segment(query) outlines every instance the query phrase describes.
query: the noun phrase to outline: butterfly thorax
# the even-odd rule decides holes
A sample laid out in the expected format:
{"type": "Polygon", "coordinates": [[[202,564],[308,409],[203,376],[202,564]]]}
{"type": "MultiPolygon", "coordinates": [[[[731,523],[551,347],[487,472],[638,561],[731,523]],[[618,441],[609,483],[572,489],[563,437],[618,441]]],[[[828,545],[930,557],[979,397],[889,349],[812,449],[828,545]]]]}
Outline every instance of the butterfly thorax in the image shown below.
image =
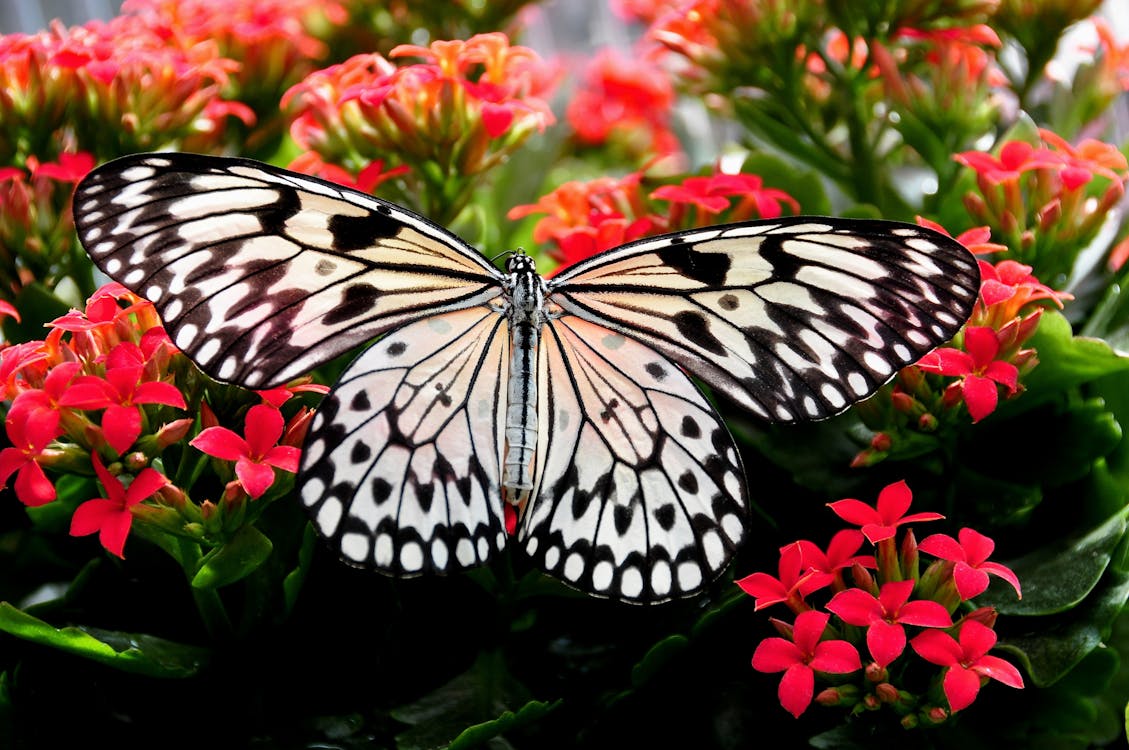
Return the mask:
{"type": "Polygon", "coordinates": [[[508,375],[503,482],[503,491],[508,502],[522,507],[534,488],[532,466],[537,437],[537,387],[536,370],[541,328],[544,322],[545,284],[537,272],[532,258],[520,252],[511,256],[507,263],[507,315],[511,345],[511,355],[508,375]]]}

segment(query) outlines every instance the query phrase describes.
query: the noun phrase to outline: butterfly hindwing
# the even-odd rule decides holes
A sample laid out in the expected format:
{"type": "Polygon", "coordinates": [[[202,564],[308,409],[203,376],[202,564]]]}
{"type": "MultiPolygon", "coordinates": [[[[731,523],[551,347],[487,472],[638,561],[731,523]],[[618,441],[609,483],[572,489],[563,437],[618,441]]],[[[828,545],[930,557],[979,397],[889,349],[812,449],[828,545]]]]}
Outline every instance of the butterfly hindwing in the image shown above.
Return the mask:
{"type": "Polygon", "coordinates": [[[491,307],[477,307],[430,317],[393,331],[363,352],[343,373],[318,410],[303,450],[298,491],[317,527],[347,563],[401,576],[456,570],[482,564],[505,544],[500,481],[505,391],[510,346],[504,318],[491,307]]]}
{"type": "Polygon", "coordinates": [[[980,287],[976,260],[960,243],[933,230],[897,222],[809,217],[751,222],[692,231],[633,242],[568,268],[550,280],[550,300],[568,311],[644,341],[741,406],[768,420],[781,422],[826,418],[871,394],[899,370],[953,336],[966,320],[980,287]]]}
{"type": "Polygon", "coordinates": [[[254,388],[267,388],[284,383],[402,323],[422,315],[481,304],[500,294],[500,272],[460,239],[407,210],[353,190],[249,160],[170,153],[133,155],[100,167],[81,183],[74,198],[76,226],[85,247],[105,273],[154,302],[175,343],[214,378],[254,388]]]}
{"type": "Polygon", "coordinates": [[[740,460],[730,433],[700,391],[679,368],[653,350],[615,332],[571,315],[547,323],[541,343],[539,371],[541,397],[535,495],[518,528],[518,542],[543,569],[569,584],[596,595],[637,602],[658,602],[695,592],[723,572],[744,534],[749,509],[740,460]]]}

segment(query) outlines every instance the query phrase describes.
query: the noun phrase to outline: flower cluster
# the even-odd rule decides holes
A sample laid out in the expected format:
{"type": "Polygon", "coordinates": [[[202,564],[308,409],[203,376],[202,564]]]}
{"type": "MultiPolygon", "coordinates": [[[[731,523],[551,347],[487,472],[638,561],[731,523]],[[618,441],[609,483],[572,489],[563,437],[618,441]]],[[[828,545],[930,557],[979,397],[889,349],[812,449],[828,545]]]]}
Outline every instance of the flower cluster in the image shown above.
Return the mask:
{"type": "Polygon", "coordinates": [[[671,156],[681,152],[681,144],[671,129],[671,119],[675,96],[673,86],[665,72],[655,61],[639,56],[628,58],[611,50],[604,50],[588,63],[581,75],[580,84],[569,101],[565,116],[577,139],[583,146],[598,146],[615,154],[623,154],[623,159],[630,163],[638,163],[652,156],[671,156]]]}
{"type": "Polygon", "coordinates": [[[229,115],[251,118],[249,109],[221,97],[229,76],[238,64],[220,55],[214,43],[200,42],[187,47],[170,44],[168,38],[136,16],[119,16],[108,22],[92,22],[75,28],[55,24],[50,30],[31,35],[0,35],[0,88],[6,93],[0,99],[0,120],[6,124],[0,137],[0,160],[7,164],[20,163],[33,155],[45,161],[79,148],[103,157],[176,146],[210,151],[222,142],[224,122],[229,115]]]}
{"type": "Polygon", "coordinates": [[[1040,129],[1038,144],[1022,140],[1008,140],[1001,144],[997,153],[968,151],[957,154],[954,159],[975,171],[977,190],[966,194],[965,204],[974,221],[988,225],[1009,249],[1011,257],[1031,266],[1036,274],[1056,287],[1064,284],[1079,254],[1096,236],[1109,211],[1121,200],[1129,174],[1129,166],[1124,155],[1112,145],[1088,138],[1074,146],[1048,129],[1040,129]]]}
{"type": "Polygon", "coordinates": [[[202,45],[214,45],[220,57],[240,62],[227,78],[228,85],[223,92],[224,98],[246,104],[254,114],[257,127],[254,143],[243,143],[243,154],[254,153],[267,136],[277,136],[282,123],[277,103],[286,89],[314,70],[318,61],[324,61],[330,52],[324,38],[349,20],[343,2],[324,2],[320,0],[199,0],[126,0],[122,6],[122,14],[153,30],[184,50],[191,50],[202,45]]]}
{"type": "Polygon", "coordinates": [[[563,264],[573,263],[599,252],[642,237],[707,225],[760,218],[776,218],[788,211],[796,215],[800,209],[798,202],[782,190],[765,187],[762,178],[754,174],[725,172],[715,168],[707,175],[685,177],[681,182],[660,185],[649,192],[643,186],[645,175],[640,171],[621,178],[599,178],[585,182],[569,181],[541,197],[537,203],[513,207],[507,216],[516,219],[535,214],[546,214],[534,228],[534,241],[553,243],[552,257],[563,264]]]}
{"type": "Polygon", "coordinates": [[[356,175],[377,160],[395,160],[395,167],[409,167],[411,172],[396,176],[409,187],[393,196],[440,222],[451,220],[467,203],[472,188],[530,136],[554,121],[545,98],[552,82],[551,70],[531,49],[511,44],[503,33],[480,34],[465,41],[435,41],[428,48],[402,44],[391,51],[392,59],[422,57],[425,63],[398,66],[378,54],[363,54],[312,74],[288,90],[281,103],[293,119],[290,135],[307,153],[296,162],[296,168],[318,167],[322,161],[337,164],[356,175]]]}
{"type": "Polygon", "coordinates": [[[83,279],[90,276],[90,262],[76,241],[70,203],[73,187],[94,165],[94,158],[86,152],[74,154],[65,152],[58,155],[58,162],[42,163],[33,156],[27,158],[26,169],[12,166],[0,168],[0,298],[15,299],[26,285],[36,282],[53,290],[64,278],[83,279]]]}
{"type": "Polygon", "coordinates": [[[918,543],[909,527],[897,542],[900,526],[943,519],[940,514],[927,512],[908,514],[913,494],[903,481],[883,488],[874,507],[853,498],[828,504],[838,517],[855,527],[839,531],[825,550],[807,539],[781,547],[778,578],[760,571],[736,581],[743,591],[756,598],[756,610],[783,603],[796,615],[793,622],[770,618],[780,636],[763,639],[751,657],[754,670],[784,673],[777,693],[783,707],[798,718],[814,700],[821,705],[846,707],[853,715],[890,707],[905,727],[938,725],[973,703],[983,685],[991,678],[1015,688],[1023,687],[1022,677],[1013,665],[987,652],[996,644],[995,612],[988,608],[973,609],[970,601],[987,590],[990,574],[1004,579],[1021,595],[1020,583],[1008,567],[989,560],[995,543],[971,528],[962,528],[957,538],[934,533],[918,543]],[[875,554],[859,554],[865,540],[874,546],[875,554]],[[935,558],[922,570],[921,552],[935,558]],[[816,694],[816,679],[831,683],[816,694]],[[926,669],[913,655],[941,670],[926,669]],[[963,606],[965,613],[954,621],[953,616],[963,606]]]}
{"type": "Polygon", "coordinates": [[[325,391],[323,387],[298,384],[258,394],[258,403],[245,410],[245,438],[218,424],[208,400],[227,403],[238,396],[236,388],[225,389],[204,378],[170,342],[152,305],[113,283],[100,288],[81,311],[76,309],[52,322],[46,339],[9,346],[0,353],[0,386],[8,406],[4,425],[11,445],[0,453],[0,485],[11,484],[18,499],[31,508],[57,501],[59,493],[49,473],[96,476],[105,496],[84,501],[75,508],[71,524],[72,535],[99,533],[103,547],[120,558],[135,519],[147,527],[147,533],[166,533],[211,547],[219,545],[242,525],[255,519],[244,511],[245,500],[262,498],[273,485],[275,497],[287,490],[288,482],[276,483],[275,468],[288,475],[297,471],[297,452],[312,412],[303,406],[286,420],[279,407],[293,394],[304,390],[325,391]],[[219,459],[212,483],[197,467],[208,455],[219,459]],[[191,494],[217,494],[217,498],[194,502],[191,494]],[[189,444],[201,453],[187,450],[184,443],[196,431],[189,444]]]}

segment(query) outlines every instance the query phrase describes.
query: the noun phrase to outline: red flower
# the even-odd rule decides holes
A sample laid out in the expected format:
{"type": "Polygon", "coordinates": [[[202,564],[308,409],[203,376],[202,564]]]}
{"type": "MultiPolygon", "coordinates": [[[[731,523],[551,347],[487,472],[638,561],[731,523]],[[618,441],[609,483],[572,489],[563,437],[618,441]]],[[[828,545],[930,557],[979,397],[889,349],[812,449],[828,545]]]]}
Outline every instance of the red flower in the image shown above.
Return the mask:
{"type": "Polygon", "coordinates": [[[1024,141],[1009,141],[1001,148],[999,158],[988,153],[975,151],[964,152],[954,156],[955,160],[973,169],[989,184],[1017,181],[1023,172],[1041,168],[1057,169],[1062,163],[1061,159],[1048,149],[1035,147],[1024,141]]]}
{"type": "Polygon", "coordinates": [[[853,529],[842,529],[834,535],[825,553],[814,543],[807,540],[801,540],[797,542],[801,550],[803,565],[806,569],[832,574],[843,569],[851,568],[856,563],[864,567],[874,568],[876,564],[874,555],[856,555],[865,538],[862,533],[853,529]]]}
{"type": "Polygon", "coordinates": [[[123,558],[124,545],[132,523],[131,508],[151,496],[168,482],[167,478],[152,468],[144,468],[126,488],[120,479],[111,475],[104,467],[96,452],[93,457],[93,466],[107,496],[85,501],[74,512],[71,522],[70,535],[83,536],[98,532],[99,540],[105,549],[118,557],[123,558]]]}
{"type": "Polygon", "coordinates": [[[915,637],[910,644],[920,656],[930,662],[947,668],[943,680],[943,689],[953,712],[961,710],[974,702],[983,681],[990,678],[1014,688],[1024,687],[1021,675],[1014,666],[1000,658],[986,654],[996,644],[997,636],[992,629],[974,620],[967,620],[960,628],[959,643],[946,633],[938,630],[927,630],[915,637]]]}
{"type": "Polygon", "coordinates": [[[300,453],[294,446],[276,445],[283,432],[284,421],[280,410],[264,403],[249,408],[245,421],[246,440],[228,428],[216,426],[204,429],[189,444],[209,455],[222,459],[236,462],[235,473],[244,489],[253,500],[261,497],[274,482],[273,467],[292,473],[297,472],[300,453]]]}
{"type": "Polygon", "coordinates": [[[794,214],[799,212],[799,203],[784,191],[771,188],[764,188],[762,179],[758,175],[717,173],[709,176],[687,178],[679,185],[665,185],[652,192],[650,198],[695,205],[706,213],[715,214],[730,208],[730,197],[741,197],[737,207],[742,215],[731,217],[731,220],[749,218],[754,215],[761,218],[776,218],[782,214],[781,203],[786,203],[794,214]]]}
{"type": "Polygon", "coordinates": [[[803,597],[829,584],[834,574],[811,570],[804,564],[802,548],[798,542],[780,548],[779,578],[775,578],[766,573],[756,572],[735,582],[746,593],[756,598],[754,609],[758,610],[783,601],[793,607],[802,607],[803,597]]]}
{"type": "Polygon", "coordinates": [[[912,501],[912,494],[904,480],[887,486],[879,493],[876,509],[856,499],[845,499],[827,504],[843,520],[861,527],[861,531],[872,544],[894,537],[897,526],[918,521],[938,520],[945,517],[937,513],[927,512],[905,515],[912,501]]]}
{"type": "Polygon", "coordinates": [[[995,330],[988,327],[977,326],[966,328],[964,334],[965,351],[947,347],[938,348],[920,360],[917,365],[923,371],[962,378],[954,386],[958,389],[974,423],[979,421],[994,411],[998,403],[997,383],[1006,387],[1010,396],[1018,391],[1018,369],[1013,363],[995,359],[1000,351],[1000,343],[995,330]]]}
{"type": "Polygon", "coordinates": [[[990,573],[1004,579],[1013,586],[1018,596],[1022,597],[1020,583],[1012,570],[1002,564],[986,561],[994,550],[994,540],[970,528],[962,528],[959,532],[959,542],[948,535],[936,534],[929,536],[918,545],[918,549],[938,558],[955,562],[953,576],[957,591],[963,600],[972,599],[985,591],[989,585],[988,574],[990,573]]]}
{"type": "Polygon", "coordinates": [[[778,696],[782,706],[798,719],[810,704],[813,696],[815,671],[837,674],[845,674],[861,669],[861,662],[855,646],[844,640],[820,640],[827,626],[829,615],[819,611],[807,611],[799,614],[792,629],[792,641],[777,637],[767,638],[758,645],[752,658],[752,668],[762,672],[785,672],[778,689],[778,696]]]}
{"type": "Polygon", "coordinates": [[[176,387],[168,383],[156,381],[142,382],[144,367],[144,357],[141,348],[131,342],[121,342],[107,356],[105,378],[92,375],[75,378],[74,387],[90,388],[95,387],[101,389],[101,402],[85,404],[82,408],[105,408],[101,421],[102,432],[108,444],[120,454],[124,453],[142,432],[142,415],[138,406],[145,404],[162,404],[184,409],[186,405],[183,396],[176,387]]]}
{"type": "Polygon", "coordinates": [[[827,609],[837,615],[847,624],[868,628],[866,635],[868,649],[880,667],[886,667],[903,653],[906,643],[906,636],[903,625],[944,628],[951,627],[953,623],[947,610],[938,602],[923,600],[908,602],[915,584],[913,580],[891,581],[883,584],[878,598],[859,588],[850,588],[836,594],[827,605],[827,609]]]}
{"type": "Polygon", "coordinates": [[[59,427],[60,415],[56,410],[39,408],[35,400],[17,398],[13,403],[5,422],[8,437],[12,445],[0,451],[0,485],[6,485],[12,474],[16,474],[14,488],[17,498],[27,506],[39,506],[54,500],[56,496],[55,488],[36,461],[48,444],[62,432],[59,427]]]}

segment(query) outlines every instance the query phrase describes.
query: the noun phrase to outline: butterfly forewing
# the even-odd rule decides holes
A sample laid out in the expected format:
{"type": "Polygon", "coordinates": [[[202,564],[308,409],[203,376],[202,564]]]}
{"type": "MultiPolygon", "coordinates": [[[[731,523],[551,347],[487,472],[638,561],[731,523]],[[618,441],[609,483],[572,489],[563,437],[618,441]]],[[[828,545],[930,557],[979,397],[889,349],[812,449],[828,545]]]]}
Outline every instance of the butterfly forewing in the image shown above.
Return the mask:
{"type": "Polygon", "coordinates": [[[125,157],[95,170],[79,185],[74,200],[76,224],[82,242],[100,269],[155,303],[175,343],[213,377],[255,388],[266,388],[286,382],[396,326],[425,314],[478,305],[500,294],[500,272],[457,237],[405,209],[330,183],[247,160],[164,153],[125,157]]]}
{"type": "Polygon", "coordinates": [[[550,281],[551,300],[566,310],[646,342],[732,400],[766,419],[783,422],[828,417],[871,394],[898,370],[952,337],[966,320],[979,289],[979,272],[974,258],[960,243],[937,232],[901,222],[803,218],[731,225],[644,240],[615,249],[565,270],[550,281]]]}

